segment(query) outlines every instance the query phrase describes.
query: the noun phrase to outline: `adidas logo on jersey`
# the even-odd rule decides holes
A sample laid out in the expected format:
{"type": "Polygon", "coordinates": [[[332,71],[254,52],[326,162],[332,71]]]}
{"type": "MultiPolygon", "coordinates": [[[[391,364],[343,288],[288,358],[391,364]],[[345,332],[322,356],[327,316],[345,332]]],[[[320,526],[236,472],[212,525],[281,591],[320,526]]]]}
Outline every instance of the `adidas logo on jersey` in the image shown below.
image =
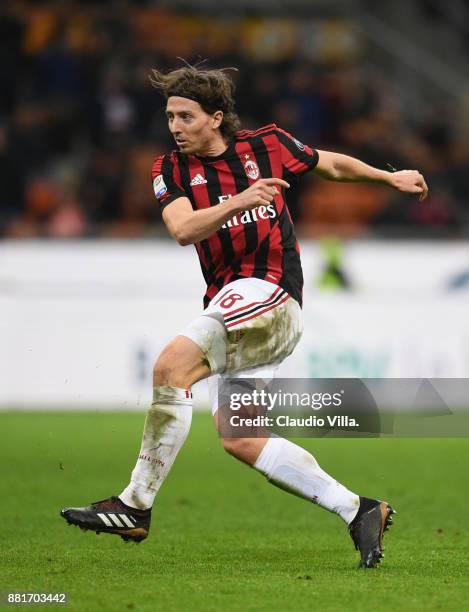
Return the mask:
{"type": "Polygon", "coordinates": [[[197,174],[196,174],[190,182],[190,186],[205,184],[207,183],[207,180],[203,178],[203,176],[199,173],[197,174]]]}

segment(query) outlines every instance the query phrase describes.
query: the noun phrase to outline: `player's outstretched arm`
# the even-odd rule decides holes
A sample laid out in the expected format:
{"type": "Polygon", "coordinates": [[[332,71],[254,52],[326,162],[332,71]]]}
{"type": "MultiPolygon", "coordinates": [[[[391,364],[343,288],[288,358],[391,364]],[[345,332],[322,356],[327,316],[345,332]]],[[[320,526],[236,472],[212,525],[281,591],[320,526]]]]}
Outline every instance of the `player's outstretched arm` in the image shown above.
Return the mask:
{"type": "Polygon", "coordinates": [[[337,153],[325,151],[318,151],[319,157],[318,163],[314,170],[320,176],[328,180],[347,182],[377,182],[385,184],[405,193],[419,194],[419,200],[424,200],[427,196],[428,192],[428,188],[424,178],[421,173],[416,170],[405,170],[393,172],[384,171],[370,166],[359,160],[349,156],[337,153]]]}
{"type": "Polygon", "coordinates": [[[221,204],[204,209],[194,211],[188,198],[184,197],[178,198],[166,206],[163,211],[162,216],[170,234],[183,246],[201,241],[214,233],[231,218],[242,211],[253,209],[263,205],[268,206],[279,192],[278,187],[288,188],[289,184],[282,179],[276,178],[259,179],[244,191],[230,198],[221,204]]]}

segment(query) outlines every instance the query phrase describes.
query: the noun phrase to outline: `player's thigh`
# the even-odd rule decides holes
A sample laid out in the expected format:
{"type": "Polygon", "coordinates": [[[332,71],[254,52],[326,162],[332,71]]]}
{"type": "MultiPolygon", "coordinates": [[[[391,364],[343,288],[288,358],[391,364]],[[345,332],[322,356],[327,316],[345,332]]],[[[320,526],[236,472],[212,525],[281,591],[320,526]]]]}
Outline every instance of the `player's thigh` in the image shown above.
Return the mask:
{"type": "Polygon", "coordinates": [[[204,354],[198,345],[190,339],[184,336],[179,335],[170,342],[163,350],[156,361],[153,372],[153,379],[154,385],[164,385],[184,388],[188,388],[197,381],[210,376],[211,371],[204,359],[204,354]]]}
{"type": "Polygon", "coordinates": [[[155,365],[154,372],[154,384],[174,386],[187,388],[196,382],[220,371],[224,371],[226,367],[226,342],[227,336],[225,326],[217,314],[208,315],[204,314],[194,319],[181,331],[179,335],[164,348],[155,365]]]}
{"type": "Polygon", "coordinates": [[[192,321],[180,332],[180,336],[190,340],[197,346],[202,356],[202,360],[211,375],[225,371],[226,367],[227,343],[227,332],[221,316],[217,313],[205,313],[192,321]]]}

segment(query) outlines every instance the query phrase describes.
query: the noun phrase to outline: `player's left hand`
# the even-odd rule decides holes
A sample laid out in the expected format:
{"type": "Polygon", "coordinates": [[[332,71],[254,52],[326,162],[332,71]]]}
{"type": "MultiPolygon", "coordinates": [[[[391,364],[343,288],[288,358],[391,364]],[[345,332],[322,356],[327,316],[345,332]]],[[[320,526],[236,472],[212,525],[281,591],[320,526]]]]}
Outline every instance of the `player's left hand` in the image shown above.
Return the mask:
{"type": "Polygon", "coordinates": [[[423,201],[428,195],[428,187],[422,174],[416,170],[402,170],[390,174],[390,181],[392,186],[398,190],[407,193],[412,193],[419,194],[419,201],[423,201]]]}

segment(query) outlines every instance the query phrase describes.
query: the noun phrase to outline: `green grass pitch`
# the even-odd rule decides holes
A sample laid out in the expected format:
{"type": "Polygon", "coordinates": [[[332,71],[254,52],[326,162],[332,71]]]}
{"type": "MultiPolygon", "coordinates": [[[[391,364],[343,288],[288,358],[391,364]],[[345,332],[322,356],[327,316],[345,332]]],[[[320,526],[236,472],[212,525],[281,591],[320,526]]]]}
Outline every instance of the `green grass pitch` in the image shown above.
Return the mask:
{"type": "Polygon", "coordinates": [[[355,491],[389,500],[398,512],[392,528],[385,536],[386,557],[379,570],[357,570],[358,556],[340,518],[277,489],[252,470],[223,453],[209,414],[195,414],[191,433],[158,497],[154,509],[151,536],[140,545],[125,544],[119,538],[68,527],[58,512],[65,505],[80,505],[118,493],[126,483],[139,446],[144,414],[84,412],[40,413],[0,413],[2,485],[0,576],[0,591],[67,592],[70,600],[67,609],[90,611],[99,610],[216,610],[465,610],[469,583],[468,487],[467,482],[469,439],[422,439],[302,440],[324,469],[355,491]]]}

